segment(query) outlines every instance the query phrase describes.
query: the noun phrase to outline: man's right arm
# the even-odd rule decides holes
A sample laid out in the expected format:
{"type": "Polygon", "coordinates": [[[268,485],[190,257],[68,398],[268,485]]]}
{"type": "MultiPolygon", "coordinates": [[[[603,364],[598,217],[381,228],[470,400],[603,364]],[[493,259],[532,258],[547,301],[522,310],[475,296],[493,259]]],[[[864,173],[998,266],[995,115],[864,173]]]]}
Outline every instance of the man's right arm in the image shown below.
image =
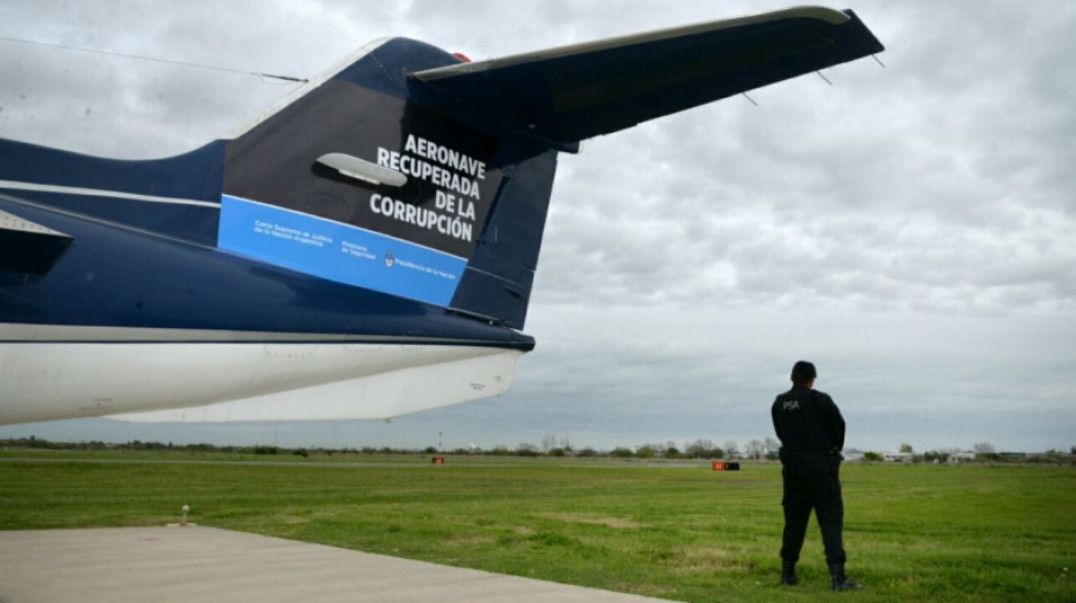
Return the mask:
{"type": "Polygon", "coordinates": [[[779,440],[783,443],[784,439],[780,426],[778,419],[778,401],[776,398],[774,402],[771,406],[771,417],[775,432],[779,440]]]}

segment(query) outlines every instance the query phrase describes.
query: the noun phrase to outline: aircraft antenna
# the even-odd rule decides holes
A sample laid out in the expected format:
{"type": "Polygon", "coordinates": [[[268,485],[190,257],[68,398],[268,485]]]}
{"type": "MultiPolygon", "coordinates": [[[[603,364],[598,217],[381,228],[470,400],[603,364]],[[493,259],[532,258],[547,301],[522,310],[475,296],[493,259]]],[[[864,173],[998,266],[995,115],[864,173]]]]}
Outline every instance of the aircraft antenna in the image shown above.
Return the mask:
{"type": "Polygon", "coordinates": [[[755,106],[757,107],[759,106],[757,102],[753,99],[745,92],[741,92],[742,96],[743,96],[750,102],[755,106]]]}
{"type": "Polygon", "coordinates": [[[38,46],[57,48],[74,51],[133,59],[212,70],[221,71],[301,83],[307,83],[310,79],[291,76],[271,74],[196,63],[166,59],[79,47],[0,36],[0,41],[38,46]]]}
{"type": "Polygon", "coordinates": [[[821,71],[816,71],[816,74],[828,84],[832,86],[833,85],[832,81],[831,81],[827,78],[825,76],[821,71]]]}
{"type": "Polygon", "coordinates": [[[871,56],[882,68],[886,68],[886,65],[879,59],[877,55],[873,54],[871,56]]]}

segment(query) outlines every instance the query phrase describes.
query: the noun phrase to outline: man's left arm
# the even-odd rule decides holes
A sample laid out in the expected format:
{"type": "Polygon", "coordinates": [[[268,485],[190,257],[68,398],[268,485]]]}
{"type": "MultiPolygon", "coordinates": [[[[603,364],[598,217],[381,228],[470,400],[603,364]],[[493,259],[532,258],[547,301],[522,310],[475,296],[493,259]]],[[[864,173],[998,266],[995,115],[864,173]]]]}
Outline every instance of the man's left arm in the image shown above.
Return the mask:
{"type": "Polygon", "coordinates": [[[829,396],[825,395],[825,402],[827,422],[832,438],[833,443],[837,451],[842,451],[844,446],[846,426],[845,422],[837,406],[829,396]]]}

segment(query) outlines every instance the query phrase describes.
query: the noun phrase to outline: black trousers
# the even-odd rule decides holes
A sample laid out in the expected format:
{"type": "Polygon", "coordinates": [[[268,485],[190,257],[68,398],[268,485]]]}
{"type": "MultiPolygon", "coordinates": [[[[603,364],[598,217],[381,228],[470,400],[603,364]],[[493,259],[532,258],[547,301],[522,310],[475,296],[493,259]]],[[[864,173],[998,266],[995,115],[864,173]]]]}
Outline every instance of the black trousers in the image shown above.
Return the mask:
{"type": "Polygon", "coordinates": [[[785,521],[781,554],[783,560],[793,562],[798,561],[812,509],[815,514],[821,531],[827,565],[842,565],[847,561],[843,544],[843,502],[839,477],[840,457],[826,453],[807,452],[790,454],[783,461],[783,504],[785,521]]]}

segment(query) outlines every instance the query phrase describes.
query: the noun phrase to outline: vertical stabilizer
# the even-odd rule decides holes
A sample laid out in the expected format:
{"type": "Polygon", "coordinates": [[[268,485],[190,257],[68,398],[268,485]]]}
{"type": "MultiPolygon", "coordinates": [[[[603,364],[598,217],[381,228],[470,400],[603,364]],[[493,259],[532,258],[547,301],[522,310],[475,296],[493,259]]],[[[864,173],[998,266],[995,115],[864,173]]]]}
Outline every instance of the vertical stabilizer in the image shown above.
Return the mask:
{"type": "Polygon", "coordinates": [[[394,38],[376,48],[228,144],[219,241],[220,247],[314,275],[476,315],[521,328],[553,178],[554,155],[529,140],[507,140],[493,131],[465,124],[427,102],[406,77],[415,71],[460,62],[457,58],[425,44],[394,38]]]}

